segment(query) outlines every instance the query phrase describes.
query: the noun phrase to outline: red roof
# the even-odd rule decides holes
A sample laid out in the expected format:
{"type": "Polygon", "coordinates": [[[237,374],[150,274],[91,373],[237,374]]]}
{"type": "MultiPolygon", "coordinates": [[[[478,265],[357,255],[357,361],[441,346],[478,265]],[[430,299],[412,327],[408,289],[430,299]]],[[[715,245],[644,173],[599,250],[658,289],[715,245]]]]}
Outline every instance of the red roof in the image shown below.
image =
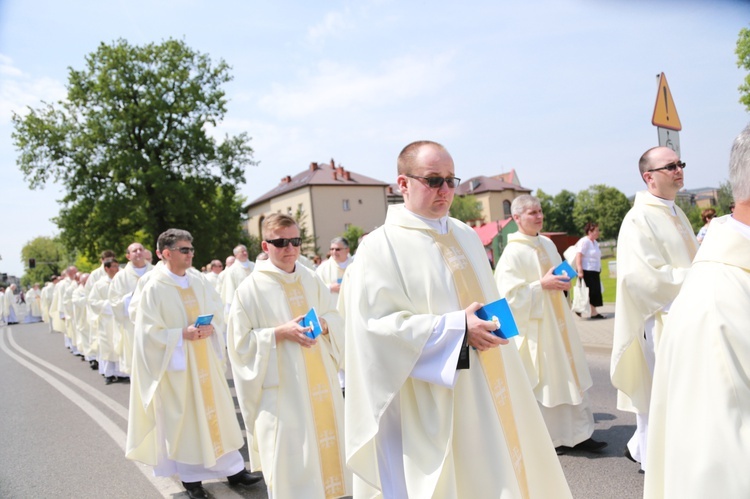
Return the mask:
{"type": "Polygon", "coordinates": [[[479,227],[474,227],[474,229],[480,238],[483,246],[488,246],[497,234],[510,223],[513,217],[509,217],[505,220],[486,223],[479,227]]]}

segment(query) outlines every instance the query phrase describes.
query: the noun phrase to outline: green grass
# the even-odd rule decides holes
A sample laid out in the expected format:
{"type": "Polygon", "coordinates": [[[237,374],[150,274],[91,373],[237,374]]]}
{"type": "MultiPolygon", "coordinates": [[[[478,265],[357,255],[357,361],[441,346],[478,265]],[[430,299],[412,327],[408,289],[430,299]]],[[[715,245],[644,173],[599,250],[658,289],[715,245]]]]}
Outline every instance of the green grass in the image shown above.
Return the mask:
{"type": "Polygon", "coordinates": [[[613,258],[602,259],[602,271],[600,277],[603,287],[604,287],[603,298],[604,303],[614,303],[616,296],[616,279],[609,276],[609,261],[615,260],[613,258]]]}

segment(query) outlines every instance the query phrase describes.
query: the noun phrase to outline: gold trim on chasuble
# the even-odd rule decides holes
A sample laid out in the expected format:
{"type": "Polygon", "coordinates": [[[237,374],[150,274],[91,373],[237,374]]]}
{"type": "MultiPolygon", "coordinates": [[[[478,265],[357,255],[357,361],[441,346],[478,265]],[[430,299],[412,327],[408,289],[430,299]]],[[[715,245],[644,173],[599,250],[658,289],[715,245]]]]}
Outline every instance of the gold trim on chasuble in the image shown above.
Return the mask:
{"type": "MultiPolygon", "coordinates": [[[[326,498],[334,498],[346,495],[343,469],[341,463],[338,431],[332,393],[326,370],[323,361],[323,355],[320,345],[316,344],[310,348],[301,347],[307,375],[308,389],[316,434],[317,446],[322,469],[322,476],[326,498]]],[[[301,282],[297,281],[290,283],[275,279],[282,286],[290,310],[293,317],[304,315],[310,310],[301,282]]]]}
{"type": "MultiPolygon", "coordinates": [[[[524,461],[511,401],[509,394],[507,379],[499,347],[477,352],[503,431],[508,446],[508,450],[522,497],[528,498],[529,494],[524,461]]],[[[432,236],[452,274],[461,307],[465,309],[475,301],[484,303],[485,299],[475,271],[457,240],[451,232],[443,235],[431,232],[432,236]]]]}
{"type": "MultiPolygon", "coordinates": [[[[208,355],[208,337],[191,341],[193,353],[195,357],[203,402],[214,454],[217,459],[225,453],[223,448],[210,372],[210,365],[208,355]]],[[[188,320],[188,324],[194,324],[200,313],[199,303],[193,289],[189,287],[186,289],[178,288],[179,292],[188,320]]]]}
{"type": "MultiPolygon", "coordinates": [[[[563,293],[560,291],[554,291],[550,294],[556,321],[563,341],[569,363],[578,392],[582,395],[581,386],[578,375],[572,352],[566,318],[564,308],[568,305],[563,303],[563,293]]],[[[542,276],[546,274],[552,266],[549,256],[539,241],[533,246],[536,253],[542,276]]],[[[584,276],[579,276],[580,280],[584,276]]]]}
{"type": "Polygon", "coordinates": [[[671,217],[675,226],[677,230],[680,234],[688,250],[690,257],[691,262],[695,258],[697,251],[697,241],[693,239],[695,237],[691,230],[689,233],[688,231],[682,222],[680,217],[677,215],[671,217]]]}

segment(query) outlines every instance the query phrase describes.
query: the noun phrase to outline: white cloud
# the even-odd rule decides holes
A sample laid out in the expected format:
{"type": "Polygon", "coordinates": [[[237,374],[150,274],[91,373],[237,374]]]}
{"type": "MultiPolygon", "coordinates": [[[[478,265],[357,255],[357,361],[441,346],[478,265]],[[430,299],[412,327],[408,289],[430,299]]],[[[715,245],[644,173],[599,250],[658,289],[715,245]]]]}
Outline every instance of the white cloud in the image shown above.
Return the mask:
{"type": "Polygon", "coordinates": [[[62,82],[52,78],[44,77],[35,78],[25,73],[15,66],[12,60],[8,57],[0,54],[0,125],[7,125],[10,121],[12,111],[25,115],[27,106],[38,107],[42,101],[53,102],[65,98],[67,92],[62,82]]]}
{"type": "Polygon", "coordinates": [[[327,13],[322,21],[308,29],[308,39],[313,43],[321,43],[325,38],[339,34],[343,31],[347,31],[353,27],[353,23],[349,18],[349,9],[342,12],[333,11],[327,13]]]}
{"type": "Polygon", "coordinates": [[[319,63],[314,74],[301,76],[304,81],[292,86],[274,85],[272,91],[260,99],[259,104],[260,108],[269,113],[281,117],[303,117],[323,112],[345,109],[365,109],[378,107],[408,98],[434,92],[452,79],[451,63],[454,58],[454,51],[430,57],[405,56],[383,63],[379,69],[368,72],[364,72],[358,68],[327,61],[319,63]]]}

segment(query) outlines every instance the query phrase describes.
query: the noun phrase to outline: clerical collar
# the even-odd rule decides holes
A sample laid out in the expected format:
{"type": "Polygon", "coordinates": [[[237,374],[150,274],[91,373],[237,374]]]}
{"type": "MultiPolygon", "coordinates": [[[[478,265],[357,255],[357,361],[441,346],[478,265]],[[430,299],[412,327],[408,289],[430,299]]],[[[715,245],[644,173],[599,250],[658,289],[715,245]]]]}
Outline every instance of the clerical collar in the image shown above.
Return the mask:
{"type": "Polygon", "coordinates": [[[405,210],[413,215],[422,221],[426,224],[431,228],[435,230],[440,234],[446,234],[448,231],[447,223],[448,219],[447,215],[438,219],[432,219],[424,217],[413,212],[404,207],[405,210]]]}
{"type": "Polygon", "coordinates": [[[728,218],[728,226],[735,230],[750,240],[750,226],[747,225],[735,219],[733,215],[729,215],[728,218]]]}
{"type": "Polygon", "coordinates": [[[145,265],[142,267],[137,267],[133,266],[133,269],[139,277],[141,277],[145,274],[148,269],[148,267],[149,266],[145,265]]]}
{"type": "Polygon", "coordinates": [[[244,262],[237,260],[236,263],[239,263],[242,267],[246,269],[249,268],[250,264],[250,261],[248,260],[244,262]]]}
{"type": "Polygon", "coordinates": [[[165,266],[165,269],[169,276],[183,289],[187,289],[189,286],[189,281],[188,274],[186,271],[184,276],[179,276],[175,274],[165,266]]]}
{"type": "Polygon", "coordinates": [[[652,198],[652,199],[657,201],[670,209],[673,215],[676,215],[675,202],[674,200],[668,200],[654,195],[650,192],[646,190],[646,194],[652,198]]]}

